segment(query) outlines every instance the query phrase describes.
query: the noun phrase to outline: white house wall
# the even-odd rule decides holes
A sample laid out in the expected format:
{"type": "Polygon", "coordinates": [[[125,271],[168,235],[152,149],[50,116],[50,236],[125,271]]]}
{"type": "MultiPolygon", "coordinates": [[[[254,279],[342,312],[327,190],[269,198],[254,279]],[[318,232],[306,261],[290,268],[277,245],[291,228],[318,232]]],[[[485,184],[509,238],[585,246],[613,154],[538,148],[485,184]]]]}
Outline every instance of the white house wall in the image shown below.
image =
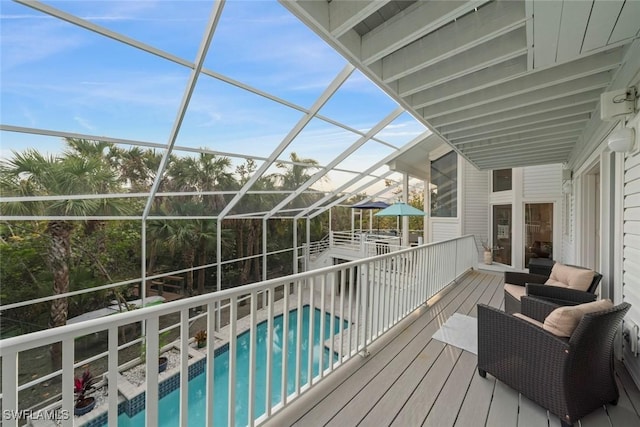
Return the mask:
{"type": "Polygon", "coordinates": [[[489,176],[486,171],[480,171],[466,161],[462,161],[462,174],[461,178],[462,182],[461,194],[462,204],[462,211],[461,221],[462,235],[470,234],[475,236],[478,249],[478,259],[482,261],[483,250],[481,245],[482,241],[488,241],[489,237],[489,211],[487,207],[487,203],[489,196],[489,176]]]}
{"type": "Polygon", "coordinates": [[[523,183],[524,187],[523,192],[523,200],[556,200],[561,196],[562,168],[561,164],[552,164],[550,165],[534,166],[523,168],[524,178],[523,183]]]}
{"type": "Polygon", "coordinates": [[[454,238],[460,236],[460,223],[458,218],[431,218],[431,237],[433,242],[441,241],[454,238]]]}
{"type": "MultiPolygon", "coordinates": [[[[633,305],[625,319],[625,329],[633,332],[633,325],[640,325],[640,154],[627,155],[624,164],[624,185],[623,222],[622,263],[623,285],[623,299],[633,305]]],[[[636,383],[640,385],[640,358],[633,356],[628,345],[624,345],[623,360],[636,383]]],[[[636,140],[636,147],[640,147],[640,113],[629,124],[635,128],[636,140]]]]}

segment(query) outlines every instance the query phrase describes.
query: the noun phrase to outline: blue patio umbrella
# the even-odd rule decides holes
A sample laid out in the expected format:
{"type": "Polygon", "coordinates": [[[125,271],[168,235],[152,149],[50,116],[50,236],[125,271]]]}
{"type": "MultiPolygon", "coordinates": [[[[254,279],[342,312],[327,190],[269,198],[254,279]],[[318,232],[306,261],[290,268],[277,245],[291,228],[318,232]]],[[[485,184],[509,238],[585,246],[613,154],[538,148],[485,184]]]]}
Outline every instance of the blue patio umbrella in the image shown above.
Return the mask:
{"type": "Polygon", "coordinates": [[[421,210],[407,204],[403,202],[397,202],[380,211],[375,214],[375,216],[424,216],[427,214],[421,210]]]}
{"type": "Polygon", "coordinates": [[[375,216],[396,216],[399,223],[399,217],[404,216],[424,216],[427,214],[421,210],[407,204],[403,202],[397,202],[382,210],[376,213],[375,216]]]}

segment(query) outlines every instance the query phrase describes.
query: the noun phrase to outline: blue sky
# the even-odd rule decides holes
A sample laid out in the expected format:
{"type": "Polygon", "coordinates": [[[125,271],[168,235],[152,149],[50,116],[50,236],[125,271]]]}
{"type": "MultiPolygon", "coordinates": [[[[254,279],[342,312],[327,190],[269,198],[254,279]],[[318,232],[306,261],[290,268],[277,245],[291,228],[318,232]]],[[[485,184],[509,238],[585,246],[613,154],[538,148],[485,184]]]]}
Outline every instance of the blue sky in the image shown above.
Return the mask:
{"type": "MultiPolygon", "coordinates": [[[[1,124],[136,140],[166,144],[189,78],[189,69],[11,1],[1,0],[1,124]]],[[[309,108],[347,62],[275,0],[229,0],[226,4],[205,61],[205,68],[305,108],[309,108]]],[[[302,116],[300,112],[207,76],[200,76],[176,144],[193,148],[204,147],[220,151],[267,157],[302,116]]],[[[212,8],[211,1],[53,1],[46,4],[184,59],[193,62],[212,8]]],[[[396,108],[396,104],[357,70],[319,113],[362,131],[367,131],[396,108]]],[[[315,159],[325,165],[358,139],[358,135],[315,118],[280,158],[287,158],[293,150],[301,157],[315,159]]],[[[0,157],[5,158],[14,150],[35,147],[55,152],[61,147],[61,139],[1,132],[0,157]]],[[[401,147],[423,131],[423,127],[407,114],[402,114],[377,137],[401,147]]],[[[341,164],[342,168],[363,170],[393,150],[376,142],[368,142],[358,153],[341,164]]]]}

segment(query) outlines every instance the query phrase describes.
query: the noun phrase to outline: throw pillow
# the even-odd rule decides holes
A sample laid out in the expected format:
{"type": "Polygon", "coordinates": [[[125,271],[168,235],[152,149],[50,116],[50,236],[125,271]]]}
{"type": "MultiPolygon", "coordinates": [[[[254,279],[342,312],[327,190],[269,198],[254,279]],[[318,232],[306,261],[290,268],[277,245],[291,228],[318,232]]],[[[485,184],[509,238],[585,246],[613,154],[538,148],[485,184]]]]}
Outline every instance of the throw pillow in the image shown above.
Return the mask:
{"type": "Polygon", "coordinates": [[[556,262],[553,266],[549,278],[545,284],[570,288],[582,291],[587,291],[594,277],[594,271],[592,270],[564,265],[556,262]]]}
{"type": "Polygon", "coordinates": [[[556,335],[562,337],[570,337],[582,318],[585,314],[609,309],[614,307],[610,299],[601,300],[574,306],[565,306],[559,307],[552,311],[546,318],[542,328],[556,335]]]}

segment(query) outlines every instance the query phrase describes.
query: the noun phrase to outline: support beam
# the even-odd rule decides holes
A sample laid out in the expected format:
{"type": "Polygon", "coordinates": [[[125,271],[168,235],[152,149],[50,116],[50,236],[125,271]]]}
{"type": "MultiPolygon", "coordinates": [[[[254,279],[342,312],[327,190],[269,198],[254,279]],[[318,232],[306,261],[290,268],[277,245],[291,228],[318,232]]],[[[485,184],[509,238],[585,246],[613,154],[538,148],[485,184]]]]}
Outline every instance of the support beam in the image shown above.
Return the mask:
{"type": "Polygon", "coordinates": [[[370,15],[386,5],[391,0],[382,0],[368,1],[361,0],[357,1],[333,1],[329,3],[329,24],[331,34],[335,37],[340,37],[370,15]]]}
{"type": "Polygon", "coordinates": [[[218,218],[224,218],[239,201],[265,173],[283,152],[300,133],[324,105],[348,78],[355,69],[352,65],[348,64],[342,70],[330,84],[312,106],[308,113],[303,116],[264,163],[257,169],[248,181],[220,213],[218,218]]]}
{"type": "Polygon", "coordinates": [[[355,142],[346,150],[336,157],[328,164],[324,168],[317,172],[291,194],[279,203],[267,214],[267,218],[273,216],[277,211],[286,206],[303,192],[333,169],[340,163],[352,154],[391,123],[405,111],[402,107],[398,107],[372,128],[362,137],[355,142]]]}
{"type": "MultiPolygon", "coordinates": [[[[458,54],[462,53],[492,39],[526,25],[524,2],[513,2],[493,2],[463,17],[388,55],[381,60],[382,72],[380,76],[384,83],[389,83],[458,54]]],[[[372,64],[372,69],[376,68],[372,64]]]]}
{"type": "Polygon", "coordinates": [[[493,138],[499,138],[505,136],[517,134],[523,134],[531,131],[562,128],[572,124],[578,124],[587,122],[589,119],[589,114],[584,114],[573,117],[569,122],[567,119],[562,119],[551,121],[535,126],[522,126],[506,131],[499,131],[485,134],[485,135],[478,137],[461,138],[452,140],[452,143],[457,146],[471,142],[482,141],[493,138]]]}
{"type": "Polygon", "coordinates": [[[509,134],[513,131],[521,131],[543,129],[551,125],[570,123],[575,123],[578,121],[587,121],[591,116],[592,108],[595,104],[587,104],[577,107],[572,107],[550,112],[492,124],[462,131],[445,134],[450,141],[454,141],[466,138],[479,138],[484,139],[502,135],[509,134]]]}
{"type": "Polygon", "coordinates": [[[519,107],[560,98],[607,87],[610,83],[611,71],[604,71],[599,73],[566,82],[548,85],[548,81],[528,85],[525,80],[512,81],[503,85],[475,92],[469,95],[443,102],[423,109],[422,114],[432,125],[437,126],[433,122],[433,118],[441,118],[452,113],[470,111],[470,117],[495,113],[499,111],[506,111],[514,107],[519,107]]]}
{"type": "Polygon", "coordinates": [[[505,62],[526,55],[527,51],[526,42],[526,33],[524,28],[520,28],[491,40],[468,51],[444,60],[398,80],[398,92],[404,97],[458,78],[464,77],[473,73],[505,62]]]}
{"type": "Polygon", "coordinates": [[[486,1],[449,1],[417,2],[362,37],[362,54],[361,59],[364,64],[368,65],[423,37],[459,17],[486,3],[486,1]]]}
{"type": "Polygon", "coordinates": [[[469,119],[463,118],[458,122],[450,125],[437,127],[442,134],[448,134],[460,130],[472,129],[484,125],[526,117],[542,113],[560,110],[572,106],[577,107],[586,104],[591,105],[592,111],[595,107],[594,103],[599,102],[601,90],[593,90],[587,92],[567,97],[539,103],[520,108],[515,108],[511,110],[491,115],[487,115],[477,119],[469,119]]]}
{"type": "Polygon", "coordinates": [[[408,143],[403,147],[395,152],[387,156],[361,173],[361,175],[353,178],[340,186],[328,194],[323,198],[316,202],[306,209],[301,212],[297,217],[299,218],[306,215],[339,194],[346,189],[357,183],[362,177],[370,174],[394,159],[418,145],[423,143],[427,143],[430,138],[436,138],[440,140],[444,143],[444,140],[430,131],[425,131],[408,143]]]}

